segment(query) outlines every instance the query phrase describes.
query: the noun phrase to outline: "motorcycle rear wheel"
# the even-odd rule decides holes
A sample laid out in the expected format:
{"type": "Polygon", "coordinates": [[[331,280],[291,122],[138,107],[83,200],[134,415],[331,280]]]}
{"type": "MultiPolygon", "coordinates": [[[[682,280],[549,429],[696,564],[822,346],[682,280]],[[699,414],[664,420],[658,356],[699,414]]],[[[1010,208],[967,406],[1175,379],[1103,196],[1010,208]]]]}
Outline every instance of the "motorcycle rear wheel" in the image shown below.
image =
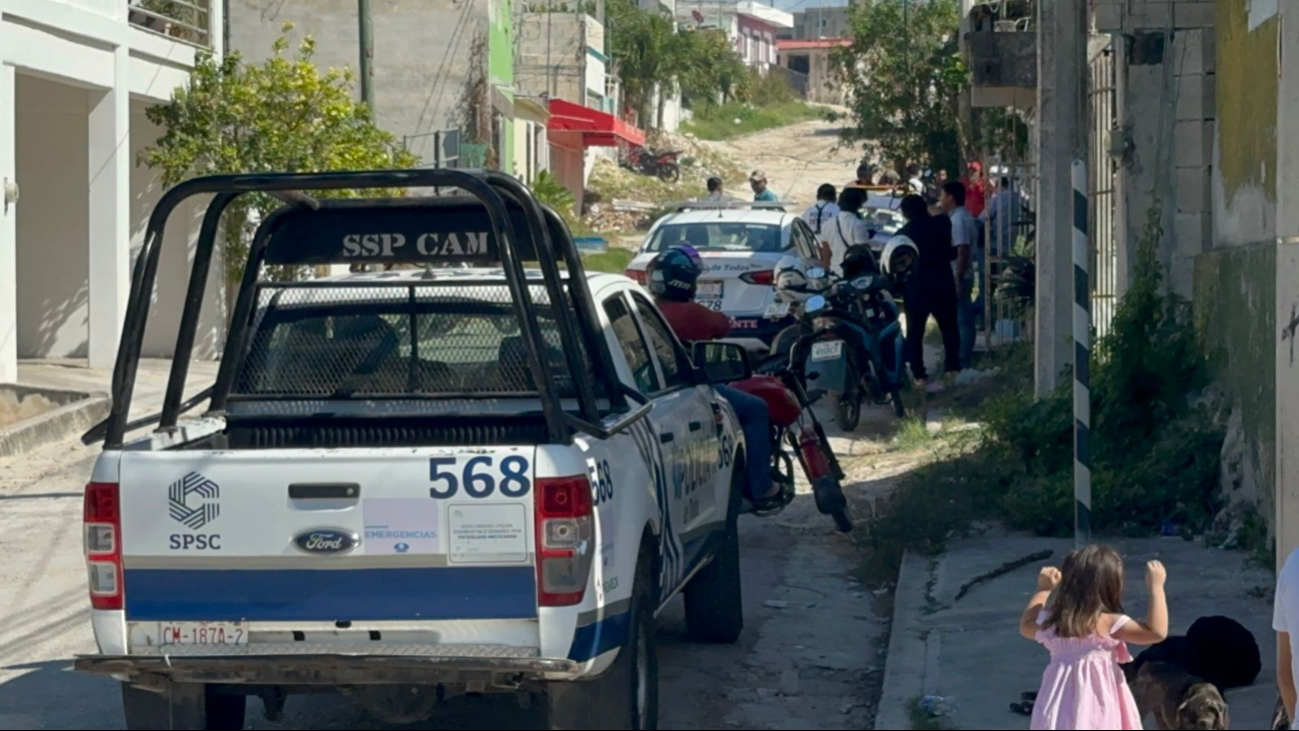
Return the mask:
{"type": "Polygon", "coordinates": [[[657,171],[657,177],[665,182],[677,182],[680,178],[680,169],[678,165],[674,163],[660,166],[657,171]]]}

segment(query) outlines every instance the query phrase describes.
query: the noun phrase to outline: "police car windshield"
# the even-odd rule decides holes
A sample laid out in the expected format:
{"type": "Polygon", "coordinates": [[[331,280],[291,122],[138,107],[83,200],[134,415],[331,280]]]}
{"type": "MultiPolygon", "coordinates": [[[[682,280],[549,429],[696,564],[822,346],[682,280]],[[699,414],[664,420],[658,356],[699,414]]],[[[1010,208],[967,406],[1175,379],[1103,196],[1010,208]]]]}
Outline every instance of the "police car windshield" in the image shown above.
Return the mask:
{"type": "Polygon", "coordinates": [[[778,225],[721,221],[716,222],[663,225],[656,231],[648,246],[648,251],[659,252],[678,246],[688,244],[701,251],[725,251],[778,252],[783,250],[782,229],[778,225]]]}

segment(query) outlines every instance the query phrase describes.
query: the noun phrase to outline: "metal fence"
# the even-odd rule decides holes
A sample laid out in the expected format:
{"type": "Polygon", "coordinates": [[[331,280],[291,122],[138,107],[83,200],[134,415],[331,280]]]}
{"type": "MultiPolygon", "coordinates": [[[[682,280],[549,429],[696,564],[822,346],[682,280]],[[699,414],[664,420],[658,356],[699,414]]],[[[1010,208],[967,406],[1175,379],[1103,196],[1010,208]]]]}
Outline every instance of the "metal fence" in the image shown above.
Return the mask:
{"type": "Polygon", "coordinates": [[[133,25],[143,30],[203,47],[211,48],[210,28],[211,0],[129,0],[128,20],[133,25]]]}
{"type": "Polygon", "coordinates": [[[1091,61],[1088,91],[1089,95],[1089,228],[1091,251],[1092,318],[1097,337],[1104,337],[1109,331],[1118,303],[1117,249],[1115,231],[1117,161],[1110,153],[1110,136],[1117,124],[1116,98],[1117,86],[1113,43],[1091,61]]]}

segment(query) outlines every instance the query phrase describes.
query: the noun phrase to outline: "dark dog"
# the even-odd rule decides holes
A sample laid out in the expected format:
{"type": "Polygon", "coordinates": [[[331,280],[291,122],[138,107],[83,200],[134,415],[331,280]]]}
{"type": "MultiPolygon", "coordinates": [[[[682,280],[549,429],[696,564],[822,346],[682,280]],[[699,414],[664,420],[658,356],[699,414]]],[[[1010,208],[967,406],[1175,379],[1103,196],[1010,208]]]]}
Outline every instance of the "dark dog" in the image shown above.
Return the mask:
{"type": "Polygon", "coordinates": [[[1124,667],[1129,681],[1133,683],[1143,664],[1155,662],[1166,662],[1182,667],[1192,675],[1214,684],[1220,691],[1251,685],[1260,673],[1262,665],[1259,647],[1252,634],[1237,622],[1225,617],[1200,617],[1193,623],[1185,636],[1174,636],[1141,652],[1133,663],[1124,667]]]}
{"type": "Polygon", "coordinates": [[[1230,727],[1228,707],[1220,692],[1213,684],[1191,675],[1176,665],[1165,662],[1148,662],[1141,666],[1131,687],[1141,713],[1154,715],[1158,729],[1187,729],[1224,730],[1230,727]]]}

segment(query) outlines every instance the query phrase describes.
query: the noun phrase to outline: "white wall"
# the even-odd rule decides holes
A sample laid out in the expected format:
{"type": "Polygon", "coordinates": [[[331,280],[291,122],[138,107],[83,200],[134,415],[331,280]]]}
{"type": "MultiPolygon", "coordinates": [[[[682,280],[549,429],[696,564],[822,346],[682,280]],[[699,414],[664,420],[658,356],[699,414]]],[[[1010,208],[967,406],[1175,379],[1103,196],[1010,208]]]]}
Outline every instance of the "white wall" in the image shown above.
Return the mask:
{"type": "MultiPolygon", "coordinates": [[[[147,357],[172,357],[200,225],[210,196],[200,196],[180,205],[173,213],[167,225],[149,319],[141,351],[147,357]]],[[[223,344],[225,315],[222,305],[223,268],[218,257],[210,270],[206,296],[195,341],[195,358],[214,358],[223,344]]],[[[131,262],[135,261],[143,242],[149,218],[164,189],[159,174],[145,166],[135,165],[131,173],[131,262]]],[[[162,132],[146,118],[147,102],[133,101],[131,105],[131,156],[134,161],[143,149],[154,142],[162,132]]]]}
{"type": "Polygon", "coordinates": [[[89,263],[86,243],[88,170],[88,91],[19,73],[16,79],[16,141],[17,172],[22,194],[17,210],[17,304],[19,357],[85,357],[88,346],[89,263]]]}

